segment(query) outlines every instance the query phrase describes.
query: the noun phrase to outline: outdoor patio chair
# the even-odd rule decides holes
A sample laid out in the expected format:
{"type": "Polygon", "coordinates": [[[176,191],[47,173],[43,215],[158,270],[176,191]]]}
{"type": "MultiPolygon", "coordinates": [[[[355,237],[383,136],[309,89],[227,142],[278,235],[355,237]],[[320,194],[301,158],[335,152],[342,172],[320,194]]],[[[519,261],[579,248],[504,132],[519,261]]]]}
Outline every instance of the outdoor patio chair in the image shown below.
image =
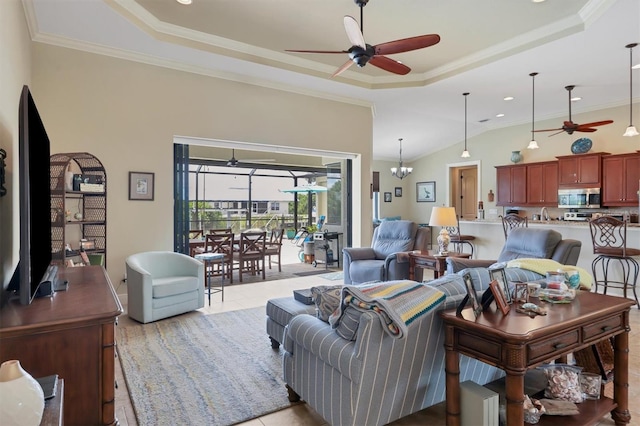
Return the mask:
{"type": "Polygon", "coordinates": [[[239,281],[243,282],[243,272],[251,272],[252,276],[261,271],[263,281],[266,277],[265,268],[266,233],[266,231],[252,231],[250,232],[244,232],[240,234],[240,239],[238,249],[233,252],[233,259],[238,265],[239,281]]]}
{"type": "Polygon", "coordinates": [[[281,264],[281,253],[282,243],[284,232],[284,228],[280,228],[278,229],[274,229],[271,233],[269,242],[266,243],[265,254],[268,258],[269,264],[269,269],[273,268],[272,267],[272,257],[276,255],[278,267],[278,271],[282,273],[281,264]]]}
{"type": "MultiPolygon", "coordinates": [[[[235,242],[235,237],[233,233],[230,232],[226,233],[211,233],[206,235],[204,252],[211,253],[221,253],[225,254],[224,264],[226,265],[226,273],[231,283],[233,283],[233,254],[235,242]]],[[[222,264],[215,264],[207,269],[205,272],[205,285],[208,275],[212,276],[221,275],[222,271],[220,270],[217,271],[212,268],[222,268],[222,264]]]]}

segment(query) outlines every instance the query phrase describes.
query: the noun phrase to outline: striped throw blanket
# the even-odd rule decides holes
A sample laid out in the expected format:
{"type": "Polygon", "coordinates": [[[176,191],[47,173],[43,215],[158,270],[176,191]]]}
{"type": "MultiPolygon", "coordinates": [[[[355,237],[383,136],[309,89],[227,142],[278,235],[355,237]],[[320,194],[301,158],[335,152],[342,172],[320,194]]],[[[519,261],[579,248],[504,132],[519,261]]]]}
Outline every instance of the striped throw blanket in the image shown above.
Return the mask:
{"type": "Polygon", "coordinates": [[[397,281],[378,282],[356,285],[345,285],[342,290],[342,294],[340,306],[333,314],[334,318],[330,322],[333,328],[337,327],[345,311],[349,306],[361,311],[371,311],[379,315],[384,329],[391,335],[397,338],[402,338],[406,335],[408,326],[417,319],[426,314],[445,300],[445,294],[435,288],[413,281],[399,280],[397,281]]]}
{"type": "Polygon", "coordinates": [[[544,276],[549,271],[556,271],[560,269],[567,270],[571,270],[573,269],[578,270],[580,277],[580,288],[590,290],[594,280],[592,275],[585,269],[577,266],[565,265],[551,259],[531,258],[520,258],[518,259],[514,259],[507,262],[507,268],[519,268],[535,272],[544,276]]]}

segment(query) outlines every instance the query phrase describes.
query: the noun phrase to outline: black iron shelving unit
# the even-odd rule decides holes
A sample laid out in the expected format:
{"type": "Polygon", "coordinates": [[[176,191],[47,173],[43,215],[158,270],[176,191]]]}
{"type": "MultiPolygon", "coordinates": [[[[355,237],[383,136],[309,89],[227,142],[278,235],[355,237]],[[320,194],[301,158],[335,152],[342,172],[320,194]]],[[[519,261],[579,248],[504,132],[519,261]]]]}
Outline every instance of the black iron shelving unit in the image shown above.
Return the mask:
{"type": "Polygon", "coordinates": [[[51,182],[51,216],[52,238],[52,256],[54,263],[65,264],[67,259],[79,257],[80,253],[80,241],[70,241],[68,227],[79,227],[79,231],[73,234],[93,244],[93,248],[85,248],[86,254],[104,254],[104,264],[106,268],[106,233],[107,219],[106,215],[107,197],[107,185],[106,172],[101,162],[94,155],[84,152],[77,153],[64,153],[51,155],[50,160],[51,182]],[[65,174],[71,162],[75,162],[74,169],[79,169],[79,174],[101,184],[103,192],[92,192],[69,189],[65,184],[65,174]],[[71,207],[76,208],[81,215],[80,220],[67,213],[71,207]],[[72,250],[64,250],[67,244],[71,246],[72,250]]]}

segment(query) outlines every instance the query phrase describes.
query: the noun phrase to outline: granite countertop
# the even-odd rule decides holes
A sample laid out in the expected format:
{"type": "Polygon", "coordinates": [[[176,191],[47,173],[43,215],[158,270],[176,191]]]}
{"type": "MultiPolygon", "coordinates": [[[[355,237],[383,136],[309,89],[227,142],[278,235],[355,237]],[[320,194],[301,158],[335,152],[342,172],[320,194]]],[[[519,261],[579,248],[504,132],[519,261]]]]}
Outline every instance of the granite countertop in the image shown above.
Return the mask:
{"type": "MultiPolygon", "coordinates": [[[[554,220],[528,220],[529,225],[543,225],[563,226],[588,227],[588,221],[576,221],[554,220]]],[[[501,219],[487,219],[481,220],[477,219],[475,220],[462,220],[459,222],[477,223],[498,224],[502,224],[501,219]]],[[[627,228],[640,228],[640,224],[636,223],[627,223],[627,228]]]]}

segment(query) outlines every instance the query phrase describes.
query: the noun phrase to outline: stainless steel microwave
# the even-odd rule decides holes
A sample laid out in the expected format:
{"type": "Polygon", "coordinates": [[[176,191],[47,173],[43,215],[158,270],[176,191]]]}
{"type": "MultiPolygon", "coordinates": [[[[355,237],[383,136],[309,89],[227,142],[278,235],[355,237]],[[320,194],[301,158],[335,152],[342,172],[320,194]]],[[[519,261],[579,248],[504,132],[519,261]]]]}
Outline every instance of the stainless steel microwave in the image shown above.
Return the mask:
{"type": "Polygon", "coordinates": [[[558,208],[600,208],[601,199],[600,196],[600,188],[577,188],[573,189],[558,189],[558,208]]]}

